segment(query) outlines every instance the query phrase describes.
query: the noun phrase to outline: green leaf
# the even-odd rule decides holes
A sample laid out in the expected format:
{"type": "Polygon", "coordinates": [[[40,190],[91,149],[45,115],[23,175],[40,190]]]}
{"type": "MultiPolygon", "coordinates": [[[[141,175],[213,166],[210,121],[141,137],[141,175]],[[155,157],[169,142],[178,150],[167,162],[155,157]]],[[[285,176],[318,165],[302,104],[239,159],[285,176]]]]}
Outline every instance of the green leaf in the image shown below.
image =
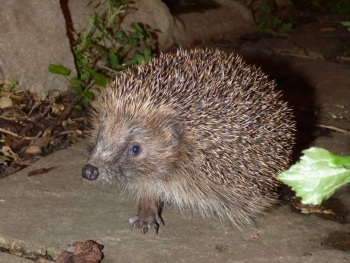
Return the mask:
{"type": "Polygon", "coordinates": [[[76,77],[74,77],[70,79],[70,84],[73,86],[77,86],[86,87],[86,83],[80,79],[76,77]]]}
{"type": "Polygon", "coordinates": [[[71,86],[72,89],[78,94],[82,95],[83,93],[83,91],[81,86],[71,86]]]}
{"type": "Polygon", "coordinates": [[[261,4],[261,9],[267,13],[269,14],[272,13],[273,9],[272,11],[272,7],[268,1],[263,1],[261,4]]]}
{"type": "Polygon", "coordinates": [[[149,62],[152,57],[151,50],[148,48],[144,50],[144,62],[149,62]]]}
{"type": "Polygon", "coordinates": [[[136,31],[142,32],[143,31],[139,24],[135,22],[132,22],[130,25],[130,27],[136,31]]]}
{"type": "Polygon", "coordinates": [[[143,64],[145,60],[144,56],[140,54],[134,53],[132,57],[133,60],[137,62],[137,64],[141,65],[142,64],[143,64]]]}
{"type": "Polygon", "coordinates": [[[49,64],[48,68],[49,72],[54,73],[52,74],[57,74],[67,76],[70,74],[71,70],[61,65],[53,64],[49,64]]]}
{"type": "Polygon", "coordinates": [[[304,154],[298,163],[290,167],[290,169],[280,174],[277,179],[288,185],[295,191],[297,196],[301,197],[303,204],[317,205],[321,204],[323,200],[329,198],[338,188],[347,183],[350,183],[350,157],[342,157],[335,155],[324,149],[320,148],[311,148],[302,152],[305,153],[304,154]]]}
{"type": "Polygon", "coordinates": [[[331,160],[333,164],[339,166],[343,166],[348,169],[350,169],[350,156],[346,157],[338,156],[334,154],[331,153],[331,160]]]}
{"type": "Polygon", "coordinates": [[[99,54],[101,55],[102,59],[107,60],[108,58],[108,53],[104,47],[98,44],[92,44],[92,45],[99,54]]]}
{"type": "Polygon", "coordinates": [[[350,31],[350,21],[345,21],[347,22],[341,22],[341,24],[347,27],[348,27],[348,31],[350,31]]]}
{"type": "Polygon", "coordinates": [[[118,56],[114,54],[109,54],[109,58],[111,65],[115,68],[119,67],[120,65],[118,58],[118,56]]]}
{"type": "Polygon", "coordinates": [[[125,32],[119,29],[115,29],[115,30],[112,35],[115,39],[123,38],[127,37],[126,36],[125,32]]]}
{"type": "Polygon", "coordinates": [[[281,26],[280,31],[283,32],[287,32],[291,31],[293,24],[291,23],[283,23],[281,26]]]}
{"type": "Polygon", "coordinates": [[[94,93],[90,91],[85,91],[84,93],[84,97],[90,100],[91,102],[94,98],[94,93]]]}
{"type": "Polygon", "coordinates": [[[90,73],[92,75],[94,80],[96,84],[102,87],[106,87],[108,84],[110,80],[110,79],[101,74],[96,72],[95,70],[91,70],[90,73]]]}
{"type": "Polygon", "coordinates": [[[97,13],[94,13],[94,18],[93,23],[94,25],[103,36],[110,41],[112,41],[112,39],[110,35],[108,33],[104,25],[102,24],[100,19],[97,13]]]}
{"type": "Polygon", "coordinates": [[[83,109],[81,105],[77,104],[76,106],[75,104],[75,108],[78,110],[82,110],[83,109]]]}
{"type": "Polygon", "coordinates": [[[342,25],[350,27],[350,21],[345,21],[347,22],[341,22],[342,25]]]}

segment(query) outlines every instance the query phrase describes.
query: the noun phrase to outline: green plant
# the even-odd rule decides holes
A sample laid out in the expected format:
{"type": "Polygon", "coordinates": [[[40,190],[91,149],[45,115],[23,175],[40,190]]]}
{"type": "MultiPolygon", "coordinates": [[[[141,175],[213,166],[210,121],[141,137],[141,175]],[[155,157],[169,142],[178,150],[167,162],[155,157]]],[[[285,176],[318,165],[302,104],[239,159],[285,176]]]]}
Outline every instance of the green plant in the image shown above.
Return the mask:
{"type": "Polygon", "coordinates": [[[289,168],[290,169],[281,173],[277,178],[278,179],[289,186],[295,191],[297,196],[301,197],[302,204],[319,205],[325,199],[329,198],[338,188],[350,182],[350,156],[346,157],[338,156],[322,148],[311,148],[303,151],[304,155],[301,157],[299,162],[289,168]]]}
{"type": "Polygon", "coordinates": [[[335,5],[332,5],[331,10],[332,13],[341,14],[350,14],[350,1],[348,0],[340,0],[336,2],[335,5]]]}
{"type": "Polygon", "coordinates": [[[112,76],[128,67],[135,64],[141,64],[150,60],[152,56],[149,42],[152,38],[153,31],[149,28],[145,28],[137,23],[130,23],[130,31],[126,31],[121,28],[121,22],[125,15],[131,8],[128,0],[91,0],[88,5],[94,7],[94,13],[89,17],[86,28],[79,32],[73,32],[74,38],[72,45],[72,50],[75,58],[78,77],[69,78],[70,70],[61,65],[49,65],[49,72],[62,75],[69,81],[71,87],[78,95],[82,96],[81,104],[89,103],[93,98],[93,93],[89,90],[94,85],[106,87],[110,81],[112,76]]]}
{"type": "Polygon", "coordinates": [[[317,0],[311,0],[311,2],[313,5],[326,12],[330,12],[334,14],[350,14],[350,1],[348,0],[337,0],[333,1],[317,0]]]}
{"type": "MultiPolygon", "coordinates": [[[[77,77],[69,77],[71,70],[61,65],[57,65],[51,64],[48,67],[49,72],[54,73],[52,74],[62,75],[69,83],[70,87],[81,99],[78,101],[81,103],[76,105],[76,108],[81,109],[83,105],[89,104],[92,100],[93,102],[94,94],[88,89],[96,83],[98,83],[98,77],[94,79],[95,80],[89,83],[85,82],[77,77]]],[[[104,78],[103,74],[100,76],[104,78]]],[[[100,85],[103,86],[104,88],[104,85],[100,85]]]]}
{"type": "Polygon", "coordinates": [[[18,82],[17,81],[13,81],[6,79],[0,79],[0,91],[11,91],[17,84],[18,86],[18,82]]]}
{"type": "Polygon", "coordinates": [[[262,34],[266,35],[270,35],[274,33],[275,32],[280,32],[284,33],[288,32],[292,30],[293,24],[291,23],[286,23],[281,20],[276,14],[275,16],[275,11],[276,11],[273,5],[269,1],[265,0],[266,1],[262,1],[260,5],[260,9],[262,10],[265,15],[263,18],[255,17],[255,21],[257,28],[262,34]]]}
{"type": "Polygon", "coordinates": [[[350,31],[350,21],[345,21],[347,22],[341,22],[342,25],[348,27],[348,31],[350,31]]]}

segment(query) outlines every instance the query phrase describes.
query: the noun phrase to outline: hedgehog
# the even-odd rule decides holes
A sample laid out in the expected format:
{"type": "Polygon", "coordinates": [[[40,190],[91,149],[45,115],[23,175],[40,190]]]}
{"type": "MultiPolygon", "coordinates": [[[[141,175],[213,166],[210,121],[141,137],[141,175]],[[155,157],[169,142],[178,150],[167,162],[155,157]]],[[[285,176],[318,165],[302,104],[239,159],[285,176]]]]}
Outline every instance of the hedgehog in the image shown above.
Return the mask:
{"type": "Polygon", "coordinates": [[[226,219],[239,228],[248,225],[254,226],[254,220],[277,202],[278,198],[277,189],[280,184],[276,178],[278,174],[287,168],[293,147],[295,124],[292,111],[281,98],[281,93],[276,91],[275,84],[260,69],[246,64],[239,55],[211,49],[180,49],[173,53],[165,53],[140,66],[129,69],[117,76],[115,81],[101,93],[95,104],[91,119],[92,129],[89,147],[89,158],[82,170],[83,179],[102,181],[119,186],[133,196],[138,206],[138,213],[128,219],[132,229],[141,229],[144,234],[151,228],[156,233],[164,222],[161,214],[165,202],[182,210],[198,211],[203,217],[226,219]]]}

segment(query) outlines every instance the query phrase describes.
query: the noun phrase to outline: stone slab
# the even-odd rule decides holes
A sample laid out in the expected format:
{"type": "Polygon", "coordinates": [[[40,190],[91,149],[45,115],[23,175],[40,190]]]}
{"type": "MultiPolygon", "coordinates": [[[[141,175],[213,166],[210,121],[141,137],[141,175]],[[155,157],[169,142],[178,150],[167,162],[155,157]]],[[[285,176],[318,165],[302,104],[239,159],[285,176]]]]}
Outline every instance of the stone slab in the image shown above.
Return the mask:
{"type": "MultiPolygon", "coordinates": [[[[7,247],[14,244],[30,251],[42,252],[47,251],[55,257],[69,245],[75,242],[90,239],[104,245],[105,263],[118,262],[189,262],[193,263],[210,262],[316,262],[324,263],[335,262],[350,262],[349,246],[344,246],[344,251],[339,250],[339,244],[349,242],[350,225],[323,219],[315,215],[305,215],[293,212],[288,205],[282,204],[256,221],[255,228],[246,228],[240,231],[227,223],[202,218],[196,213],[181,213],[177,210],[166,206],[163,215],[166,225],[161,227],[158,236],[152,233],[142,234],[140,230],[131,231],[125,220],[135,214],[135,203],[127,196],[122,197],[115,187],[85,183],[81,177],[81,169],[86,161],[85,143],[83,142],[68,149],[57,152],[40,160],[29,167],[0,181],[0,246],[7,247]],[[56,168],[45,174],[30,177],[26,176],[29,171],[56,166],[56,168]]],[[[291,63],[301,69],[312,85],[316,105],[321,102],[321,94],[326,94],[327,89],[314,84],[320,82],[333,66],[337,68],[337,64],[321,63],[318,67],[321,72],[316,71],[312,60],[298,61],[291,63]]],[[[331,132],[331,136],[318,138],[312,145],[328,148],[336,153],[350,155],[350,137],[346,134],[331,132]]],[[[337,103],[350,96],[340,80],[348,76],[347,71],[337,70],[338,74],[327,75],[328,89],[334,90],[333,102],[337,103]]],[[[349,191],[344,186],[333,195],[349,210],[350,204],[349,191]]],[[[345,222],[350,222],[349,213],[344,218],[345,222]]],[[[306,97],[299,97],[299,101],[305,101],[306,97]]]]}

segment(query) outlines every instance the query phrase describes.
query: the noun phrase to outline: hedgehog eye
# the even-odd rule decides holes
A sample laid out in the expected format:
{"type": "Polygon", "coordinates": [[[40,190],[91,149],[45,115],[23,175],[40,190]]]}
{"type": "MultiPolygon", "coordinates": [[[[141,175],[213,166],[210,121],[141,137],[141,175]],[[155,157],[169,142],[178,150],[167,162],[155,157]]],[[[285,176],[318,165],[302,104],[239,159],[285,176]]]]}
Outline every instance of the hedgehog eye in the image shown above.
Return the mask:
{"type": "Polygon", "coordinates": [[[140,150],[140,146],[136,145],[134,145],[130,147],[129,152],[131,155],[136,156],[139,154],[141,149],[140,150]]]}

